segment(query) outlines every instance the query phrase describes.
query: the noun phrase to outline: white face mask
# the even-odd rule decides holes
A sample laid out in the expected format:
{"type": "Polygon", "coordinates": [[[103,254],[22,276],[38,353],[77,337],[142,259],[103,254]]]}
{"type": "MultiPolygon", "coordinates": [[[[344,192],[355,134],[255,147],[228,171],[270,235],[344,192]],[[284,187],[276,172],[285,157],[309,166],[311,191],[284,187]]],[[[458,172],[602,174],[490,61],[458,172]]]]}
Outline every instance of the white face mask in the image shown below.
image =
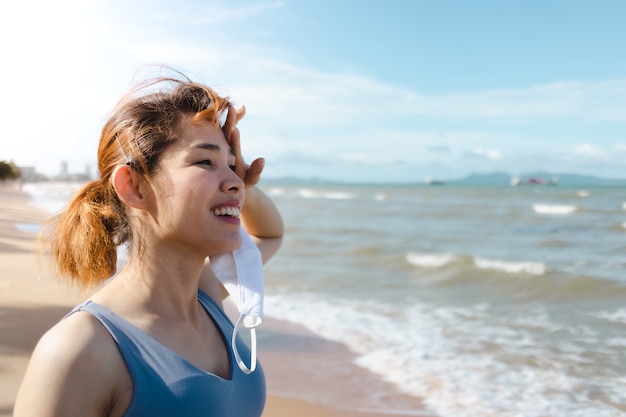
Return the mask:
{"type": "Polygon", "coordinates": [[[210,256],[210,264],[219,281],[222,283],[236,303],[240,316],[235,325],[231,341],[231,345],[239,368],[246,374],[252,373],[256,367],[256,327],[262,323],[263,315],[263,303],[264,285],[263,266],[261,253],[247,232],[241,226],[240,231],[242,243],[241,247],[233,252],[210,256]],[[237,333],[241,325],[250,330],[251,356],[249,369],[243,362],[238,352],[235,341],[237,333]]]}

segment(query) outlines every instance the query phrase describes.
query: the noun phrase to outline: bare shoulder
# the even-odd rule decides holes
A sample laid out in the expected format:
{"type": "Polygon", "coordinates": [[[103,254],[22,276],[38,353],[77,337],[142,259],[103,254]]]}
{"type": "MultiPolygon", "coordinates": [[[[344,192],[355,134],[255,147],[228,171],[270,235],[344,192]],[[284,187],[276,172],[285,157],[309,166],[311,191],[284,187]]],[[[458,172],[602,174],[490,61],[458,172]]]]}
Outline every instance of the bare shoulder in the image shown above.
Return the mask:
{"type": "Polygon", "coordinates": [[[130,381],[122,358],[111,336],[95,317],[85,312],[76,312],[58,323],[41,338],[33,353],[17,397],[14,417],[63,415],[67,416],[109,416],[116,406],[120,392],[120,386],[128,385],[130,381]]]}

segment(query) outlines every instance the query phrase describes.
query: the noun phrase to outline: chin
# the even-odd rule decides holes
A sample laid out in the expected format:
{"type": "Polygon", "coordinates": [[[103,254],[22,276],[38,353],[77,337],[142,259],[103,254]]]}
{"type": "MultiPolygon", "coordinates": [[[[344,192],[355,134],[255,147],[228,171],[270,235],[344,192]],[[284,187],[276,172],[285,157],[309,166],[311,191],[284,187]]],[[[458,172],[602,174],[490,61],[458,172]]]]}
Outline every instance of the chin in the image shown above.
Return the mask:
{"type": "Polygon", "coordinates": [[[220,247],[211,251],[213,253],[221,253],[232,252],[240,248],[242,244],[242,240],[240,236],[238,234],[237,237],[230,240],[225,241],[223,245],[220,245],[220,247]]]}

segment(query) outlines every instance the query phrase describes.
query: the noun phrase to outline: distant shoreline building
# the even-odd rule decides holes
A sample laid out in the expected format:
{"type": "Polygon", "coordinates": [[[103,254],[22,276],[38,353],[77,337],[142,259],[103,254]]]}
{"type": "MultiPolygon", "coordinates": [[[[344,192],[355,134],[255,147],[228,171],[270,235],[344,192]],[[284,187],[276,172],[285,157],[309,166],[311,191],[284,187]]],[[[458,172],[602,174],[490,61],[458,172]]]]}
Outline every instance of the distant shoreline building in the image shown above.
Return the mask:
{"type": "Polygon", "coordinates": [[[30,182],[53,181],[82,182],[92,180],[91,171],[91,167],[89,164],[85,165],[85,169],[84,173],[73,173],[69,171],[69,164],[65,161],[61,161],[60,164],[59,174],[55,176],[49,177],[43,174],[37,172],[36,167],[32,166],[18,166],[21,174],[21,181],[30,182]]]}

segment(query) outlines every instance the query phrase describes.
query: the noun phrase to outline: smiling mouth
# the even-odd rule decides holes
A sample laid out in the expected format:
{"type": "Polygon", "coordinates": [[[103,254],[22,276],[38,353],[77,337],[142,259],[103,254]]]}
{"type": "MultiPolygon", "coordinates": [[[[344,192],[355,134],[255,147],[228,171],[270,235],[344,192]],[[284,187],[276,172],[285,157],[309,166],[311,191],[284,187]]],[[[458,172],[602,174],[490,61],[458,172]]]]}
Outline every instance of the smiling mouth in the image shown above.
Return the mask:
{"type": "Polygon", "coordinates": [[[231,206],[227,207],[223,207],[211,210],[211,213],[217,216],[222,216],[238,218],[240,217],[240,209],[235,207],[229,207],[231,206]]]}

